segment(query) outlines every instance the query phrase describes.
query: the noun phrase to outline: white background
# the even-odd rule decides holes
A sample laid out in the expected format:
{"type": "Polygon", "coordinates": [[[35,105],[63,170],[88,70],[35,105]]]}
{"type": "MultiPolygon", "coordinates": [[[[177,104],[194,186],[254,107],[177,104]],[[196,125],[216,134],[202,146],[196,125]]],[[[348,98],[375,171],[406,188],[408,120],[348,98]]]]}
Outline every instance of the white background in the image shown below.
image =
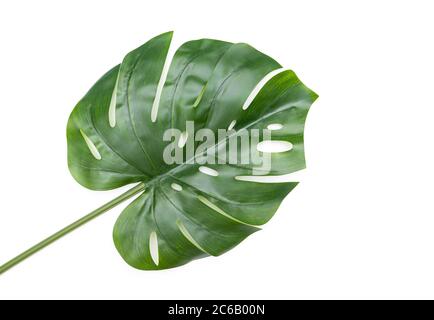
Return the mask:
{"type": "Polygon", "coordinates": [[[320,96],[311,109],[306,126],[305,140],[307,167],[300,184],[285,200],[273,219],[258,232],[231,251],[218,258],[206,258],[176,269],[157,272],[138,271],[124,263],[112,244],[112,227],[123,206],[115,209],[66,237],[0,277],[0,298],[136,298],[140,299],[239,298],[434,298],[434,214],[433,195],[434,79],[433,4],[429,1],[193,1],[40,1],[1,1],[0,8],[0,144],[0,197],[0,264],[38,241],[124,191],[94,192],[81,187],[70,175],[66,163],[66,121],[74,105],[103,73],[119,62],[126,53],[162,32],[175,30],[175,40],[180,42],[203,37],[248,43],[294,70],[302,80],[320,96]]]}

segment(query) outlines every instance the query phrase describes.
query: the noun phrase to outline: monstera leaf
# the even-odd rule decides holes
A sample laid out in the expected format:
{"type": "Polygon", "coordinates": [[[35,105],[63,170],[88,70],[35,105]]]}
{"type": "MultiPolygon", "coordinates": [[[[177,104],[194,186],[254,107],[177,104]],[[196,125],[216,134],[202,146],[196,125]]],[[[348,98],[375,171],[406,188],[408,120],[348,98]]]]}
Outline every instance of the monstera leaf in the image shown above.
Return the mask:
{"type": "MultiPolygon", "coordinates": [[[[107,190],[133,183],[138,183],[123,200],[135,194],[139,195],[122,213],[114,226],[113,237],[116,248],[127,263],[138,269],[163,269],[175,267],[205,256],[218,256],[237,245],[272,217],[287,194],[296,186],[296,182],[264,183],[250,179],[252,175],[284,175],[305,167],[303,139],[304,123],[310,106],[318,96],[303,85],[292,71],[282,69],[275,60],[244,43],[231,43],[208,39],[185,42],[174,54],[170,64],[167,58],[172,37],[170,32],[158,36],[126,55],[123,61],[100,78],[73,110],[67,125],[68,165],[73,176],[81,185],[94,190],[107,190]],[[168,143],[164,140],[165,131],[176,129],[184,134],[176,143],[185,151],[187,144],[199,145],[193,136],[205,127],[218,135],[219,129],[230,129],[232,137],[242,131],[271,129],[271,140],[289,143],[291,150],[271,154],[271,167],[264,172],[256,170],[252,162],[240,164],[221,162],[216,152],[209,154],[216,157],[215,163],[200,164],[196,161],[200,154],[179,163],[168,163],[163,156],[168,143]],[[188,132],[187,121],[194,123],[194,132],[188,132]]],[[[254,148],[242,148],[238,142],[235,149],[239,157],[248,156],[254,148]]],[[[215,141],[214,150],[221,148],[222,141],[230,139],[226,136],[215,141]]]]}
{"type": "Polygon", "coordinates": [[[236,178],[252,175],[252,167],[248,165],[207,164],[208,171],[198,163],[167,164],[163,158],[165,144],[163,138],[165,130],[173,128],[186,132],[186,121],[194,121],[194,129],[208,128],[216,132],[233,124],[233,129],[264,129],[271,124],[279,124],[280,129],[273,132],[272,138],[290,142],[293,146],[290,151],[272,154],[270,175],[286,174],[304,168],[303,129],[308,109],[317,96],[302,84],[292,71],[279,72],[265,84],[247,108],[242,108],[256,86],[267,74],[281,67],[276,61],[246,44],[237,44],[207,39],[187,42],[177,50],[169,67],[165,81],[163,76],[172,33],[165,33],[151,40],[127,55],[121,64],[112,69],[99,80],[73,110],[68,123],[68,164],[74,178],[85,187],[97,190],[111,189],[135,182],[144,182],[145,190],[122,213],[115,225],[113,235],[116,248],[128,264],[139,269],[162,269],[175,267],[208,255],[217,256],[234,247],[271,218],[286,195],[295,187],[296,183],[264,183],[248,181],[236,178]]]}

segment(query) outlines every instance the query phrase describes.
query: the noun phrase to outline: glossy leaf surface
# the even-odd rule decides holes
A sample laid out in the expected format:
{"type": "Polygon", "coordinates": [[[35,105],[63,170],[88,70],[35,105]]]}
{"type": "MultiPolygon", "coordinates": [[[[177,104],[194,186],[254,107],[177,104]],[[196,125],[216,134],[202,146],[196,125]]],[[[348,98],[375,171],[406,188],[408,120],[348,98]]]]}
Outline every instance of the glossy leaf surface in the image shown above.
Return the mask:
{"type": "MultiPolygon", "coordinates": [[[[152,39],[126,56],[121,64],[104,75],[77,104],[70,117],[67,130],[68,146],[68,162],[71,173],[80,184],[94,190],[106,190],[137,182],[144,182],[147,188],[122,213],[115,225],[113,235],[116,248],[128,264],[140,269],[162,269],[175,267],[205,256],[218,256],[239,243],[271,218],[284,198],[295,186],[297,182],[267,183],[244,181],[238,177],[252,176],[253,164],[217,164],[202,165],[186,161],[181,164],[167,164],[162,157],[168,142],[162,141],[165,130],[173,128],[186,132],[186,121],[194,121],[195,133],[202,128],[209,128],[216,133],[231,126],[235,135],[242,130],[274,128],[271,139],[290,142],[293,148],[289,151],[271,154],[271,171],[266,175],[279,175],[291,173],[304,168],[303,128],[309,107],[316,98],[316,94],[303,85],[292,71],[277,72],[271,77],[247,106],[253,90],[267,74],[282,67],[276,61],[248,45],[205,39],[187,42],[177,49],[169,66],[167,59],[172,33],[166,33],[152,39]],[[166,65],[167,78],[162,77],[166,65]],[[214,174],[206,174],[204,168],[214,174]]],[[[251,149],[237,149],[238,154],[251,153],[251,149]]]]}

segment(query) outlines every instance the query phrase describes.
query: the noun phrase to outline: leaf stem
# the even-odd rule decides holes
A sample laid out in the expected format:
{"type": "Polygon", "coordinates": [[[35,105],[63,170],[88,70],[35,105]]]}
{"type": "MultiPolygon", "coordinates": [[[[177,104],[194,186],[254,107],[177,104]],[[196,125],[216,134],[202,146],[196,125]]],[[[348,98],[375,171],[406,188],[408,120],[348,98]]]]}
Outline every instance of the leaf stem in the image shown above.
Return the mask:
{"type": "Polygon", "coordinates": [[[126,200],[137,194],[145,189],[145,183],[139,183],[139,184],[112,200],[78,220],[64,228],[42,241],[22,253],[6,263],[0,266],[0,275],[16,265],[37,252],[76,229],[116,206],[126,200]]]}

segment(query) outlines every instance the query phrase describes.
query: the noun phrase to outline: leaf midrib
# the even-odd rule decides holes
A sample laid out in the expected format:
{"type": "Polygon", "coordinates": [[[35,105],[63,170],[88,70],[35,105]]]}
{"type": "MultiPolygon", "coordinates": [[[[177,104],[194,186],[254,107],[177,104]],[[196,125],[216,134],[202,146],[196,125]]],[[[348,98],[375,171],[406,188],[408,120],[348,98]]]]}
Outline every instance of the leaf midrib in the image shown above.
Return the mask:
{"type": "MultiPolygon", "coordinates": [[[[206,150],[192,157],[181,164],[163,173],[152,178],[146,182],[146,185],[151,187],[153,185],[157,183],[162,179],[169,176],[169,177],[178,172],[183,170],[186,165],[193,161],[198,157],[204,155],[207,150],[206,150]]],[[[209,148],[216,148],[226,141],[230,138],[236,135],[240,130],[247,129],[263,120],[268,118],[278,113],[285,111],[294,107],[294,105],[292,104],[281,108],[275,111],[271,112],[264,116],[246,125],[233,133],[229,135],[224,139],[221,140],[209,148]]],[[[298,79],[295,84],[301,83],[298,79]]]]}

